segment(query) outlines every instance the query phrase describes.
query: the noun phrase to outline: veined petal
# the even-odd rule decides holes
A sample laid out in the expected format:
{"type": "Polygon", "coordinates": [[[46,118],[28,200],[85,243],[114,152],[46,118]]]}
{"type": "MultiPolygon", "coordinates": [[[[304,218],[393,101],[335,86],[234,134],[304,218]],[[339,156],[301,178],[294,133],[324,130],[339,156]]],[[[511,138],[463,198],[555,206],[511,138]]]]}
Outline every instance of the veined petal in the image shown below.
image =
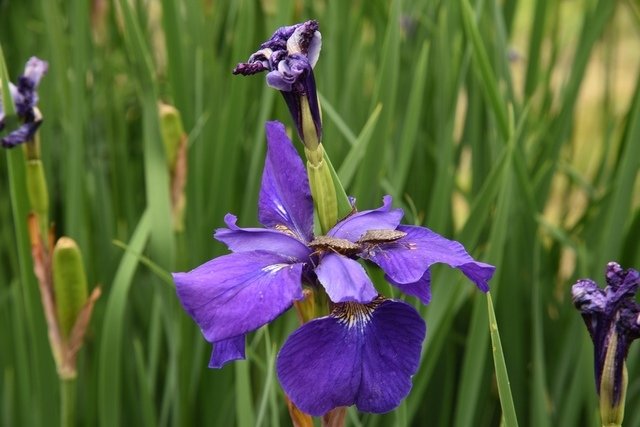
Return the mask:
{"type": "Polygon", "coordinates": [[[444,263],[463,272],[467,277],[473,281],[480,290],[487,292],[489,288],[487,283],[493,275],[496,267],[474,260],[460,243],[445,238],[424,227],[400,225],[397,230],[405,232],[406,236],[394,242],[376,245],[365,252],[363,256],[380,266],[394,283],[412,283],[418,281],[429,267],[436,263],[444,263]]]}
{"type": "Polygon", "coordinates": [[[352,303],[339,304],[330,316],[316,319],[302,326],[287,339],[277,358],[277,372],[284,391],[301,410],[315,416],[319,416],[338,406],[349,406],[355,404],[360,411],[382,413],[394,409],[411,390],[411,378],[417,370],[423,341],[426,333],[425,323],[415,309],[406,303],[380,298],[369,304],[364,305],[352,303]]]}
{"type": "Polygon", "coordinates": [[[275,121],[266,123],[266,130],[268,147],[259,198],[258,211],[259,221],[265,226],[271,228],[284,227],[294,233],[303,241],[312,241],[313,221],[313,203],[311,196],[308,179],[304,166],[299,156],[285,132],[284,125],[275,121]]]}
{"type": "Polygon", "coordinates": [[[196,322],[209,342],[218,342],[250,332],[271,321],[290,307],[295,300],[302,299],[301,275],[303,263],[290,264],[290,260],[269,252],[256,251],[234,253],[216,258],[187,273],[172,273],[179,298],[183,306],[196,322]]]}
{"type": "Polygon", "coordinates": [[[213,348],[209,364],[209,368],[222,368],[227,363],[236,360],[245,360],[245,334],[234,337],[213,343],[213,348]]]}
{"type": "Polygon", "coordinates": [[[385,279],[389,282],[397,287],[405,293],[405,294],[413,296],[419,299],[425,305],[429,304],[431,297],[431,291],[430,287],[431,277],[430,271],[426,270],[422,277],[418,281],[409,283],[400,283],[395,281],[385,274],[385,279]]]}
{"type": "Polygon", "coordinates": [[[358,240],[367,230],[386,229],[393,230],[397,228],[402,218],[403,214],[402,209],[395,209],[391,208],[392,198],[388,195],[383,198],[383,206],[377,209],[364,211],[355,214],[341,221],[329,231],[328,235],[353,241],[358,240]]]}
{"type": "Polygon", "coordinates": [[[238,252],[243,252],[261,250],[271,252],[290,259],[294,262],[305,262],[312,251],[306,245],[291,234],[282,231],[259,228],[241,228],[236,225],[237,218],[231,214],[225,215],[225,222],[229,228],[217,229],[213,237],[226,244],[231,251],[238,252]]]}
{"type": "Polygon", "coordinates": [[[321,33],[319,31],[315,31],[313,36],[310,42],[307,54],[309,62],[312,68],[316,65],[317,61],[318,61],[322,43],[321,33]]]}
{"type": "Polygon", "coordinates": [[[377,296],[377,292],[366,272],[362,266],[356,261],[344,256],[334,253],[327,253],[322,258],[318,266],[315,270],[318,279],[325,289],[331,301],[336,303],[340,302],[353,301],[363,303],[367,303],[371,301],[377,296]]]}

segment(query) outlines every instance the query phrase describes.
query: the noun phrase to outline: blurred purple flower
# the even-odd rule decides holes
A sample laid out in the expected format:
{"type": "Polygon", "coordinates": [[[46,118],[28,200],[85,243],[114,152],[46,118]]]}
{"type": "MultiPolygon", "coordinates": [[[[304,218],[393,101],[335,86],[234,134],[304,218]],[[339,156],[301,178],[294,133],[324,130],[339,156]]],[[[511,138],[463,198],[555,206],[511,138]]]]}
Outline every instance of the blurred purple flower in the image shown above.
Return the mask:
{"type": "Polygon", "coordinates": [[[640,285],[640,273],[633,269],[623,270],[620,265],[611,261],[607,266],[605,276],[607,285],[604,290],[600,289],[596,283],[590,279],[579,280],[572,288],[572,296],[574,304],[580,311],[594,345],[594,355],[596,388],[599,395],[602,390],[602,385],[607,374],[614,377],[605,379],[613,383],[611,395],[607,397],[613,405],[617,406],[624,391],[623,380],[624,365],[631,342],[640,337],[640,306],[634,299],[640,285]],[[613,367],[605,369],[606,356],[613,357],[613,367]]]}
{"type": "MultiPolygon", "coordinates": [[[[19,78],[17,86],[9,83],[9,87],[10,95],[14,103],[17,116],[21,119],[22,123],[18,128],[9,131],[9,133],[1,138],[0,141],[3,147],[10,148],[25,142],[31,140],[42,121],[42,117],[36,106],[38,102],[38,95],[36,89],[41,79],[48,69],[48,63],[35,57],[33,57],[26,63],[24,73],[19,78]]],[[[7,120],[2,103],[2,98],[0,98],[0,132],[4,130],[7,120]]]]}
{"type": "Polygon", "coordinates": [[[296,125],[297,131],[300,138],[305,141],[303,126],[303,98],[306,97],[310,114],[315,128],[317,141],[321,141],[322,126],[313,69],[319,57],[321,46],[321,35],[318,29],[318,22],[313,20],[302,23],[277,29],[269,40],[261,44],[260,49],[251,55],[247,63],[238,63],[232,74],[252,75],[260,72],[267,71],[266,81],[268,85],[280,91],[285,100],[296,125]]]}

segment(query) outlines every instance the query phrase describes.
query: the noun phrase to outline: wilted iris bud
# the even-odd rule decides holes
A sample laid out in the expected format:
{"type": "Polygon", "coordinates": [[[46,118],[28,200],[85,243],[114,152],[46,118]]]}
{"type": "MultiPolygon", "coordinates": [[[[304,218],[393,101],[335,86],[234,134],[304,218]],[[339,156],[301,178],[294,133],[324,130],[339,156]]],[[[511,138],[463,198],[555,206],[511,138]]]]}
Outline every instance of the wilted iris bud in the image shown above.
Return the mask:
{"type": "Polygon", "coordinates": [[[266,78],[267,84],[281,92],[293,117],[299,136],[309,150],[315,150],[321,140],[322,128],[320,109],[317,97],[313,68],[318,60],[321,44],[321,35],[318,29],[318,23],[314,19],[303,23],[279,28],[268,41],[262,43],[259,50],[250,56],[248,62],[238,64],[234,70],[233,74],[252,75],[264,71],[268,72],[266,78]]]}
{"type": "Polygon", "coordinates": [[[627,383],[627,375],[625,362],[631,342],[640,336],[640,306],[634,299],[640,285],[640,273],[633,269],[623,270],[616,262],[611,262],[607,265],[606,274],[607,287],[602,291],[594,281],[587,279],[579,280],[572,288],[572,295],[575,306],[580,310],[594,345],[594,354],[596,389],[600,397],[601,420],[603,426],[620,426],[624,416],[624,405],[627,383]]]}
{"type": "Polygon", "coordinates": [[[3,130],[9,133],[1,137],[0,141],[2,146],[10,148],[25,142],[31,140],[42,121],[42,117],[37,107],[38,97],[36,89],[41,79],[48,69],[48,63],[35,57],[31,57],[25,66],[24,74],[20,76],[17,86],[9,83],[9,89],[11,98],[14,104],[17,117],[21,123],[16,123],[15,128],[12,122],[16,117],[7,117],[0,98],[0,135],[4,134],[3,130]]]}

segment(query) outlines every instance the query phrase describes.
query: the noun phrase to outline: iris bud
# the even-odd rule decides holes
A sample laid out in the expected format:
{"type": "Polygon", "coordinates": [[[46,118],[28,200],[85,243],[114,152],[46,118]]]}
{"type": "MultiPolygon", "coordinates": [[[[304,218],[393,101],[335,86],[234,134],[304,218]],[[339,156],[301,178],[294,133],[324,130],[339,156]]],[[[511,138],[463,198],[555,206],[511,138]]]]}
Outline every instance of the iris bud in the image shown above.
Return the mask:
{"type": "Polygon", "coordinates": [[[53,251],[52,264],[54,291],[58,321],[63,338],[68,339],[71,331],[81,310],[87,301],[87,281],[81,253],[75,241],[68,237],[61,237],[57,242],[53,251]]]}

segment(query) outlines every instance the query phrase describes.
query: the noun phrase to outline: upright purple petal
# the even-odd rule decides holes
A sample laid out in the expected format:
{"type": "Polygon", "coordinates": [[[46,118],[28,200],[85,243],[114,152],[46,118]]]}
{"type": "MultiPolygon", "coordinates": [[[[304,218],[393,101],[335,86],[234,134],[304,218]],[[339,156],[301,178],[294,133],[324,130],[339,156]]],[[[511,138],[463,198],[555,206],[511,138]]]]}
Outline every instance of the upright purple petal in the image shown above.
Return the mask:
{"type": "Polygon", "coordinates": [[[418,281],[429,267],[436,263],[444,263],[460,270],[484,292],[489,291],[488,282],[494,274],[495,266],[476,261],[469,255],[460,243],[445,238],[424,227],[400,225],[397,230],[408,233],[405,237],[395,242],[377,245],[368,249],[363,255],[381,267],[394,283],[412,283],[418,281]]]}
{"type": "Polygon", "coordinates": [[[222,368],[227,363],[236,360],[245,360],[245,335],[239,335],[239,336],[216,342],[213,343],[213,348],[209,364],[209,368],[222,368]]]}
{"type": "Polygon", "coordinates": [[[286,228],[298,236],[301,240],[308,241],[312,240],[313,224],[313,207],[308,180],[304,166],[299,156],[285,132],[284,125],[275,121],[266,123],[266,130],[268,147],[259,198],[258,213],[260,222],[265,226],[271,228],[286,228]]]}
{"type": "Polygon", "coordinates": [[[296,330],[286,341],[277,358],[277,372],[284,391],[300,410],[315,416],[319,416],[338,406],[349,406],[355,404],[360,411],[382,413],[394,409],[411,390],[411,378],[417,370],[426,329],[425,323],[415,309],[406,303],[390,300],[378,299],[370,304],[364,305],[350,303],[338,305],[330,316],[313,320],[296,330]]]}
{"type": "Polygon", "coordinates": [[[26,64],[23,75],[19,77],[17,88],[21,96],[19,99],[14,99],[18,115],[22,117],[28,116],[30,111],[38,102],[38,97],[36,89],[45,73],[48,71],[48,63],[39,59],[36,57],[31,57],[26,64]]]}
{"type": "Polygon", "coordinates": [[[373,300],[377,296],[377,292],[366,272],[362,266],[356,261],[344,256],[333,253],[327,253],[322,258],[318,266],[315,270],[318,279],[325,289],[331,301],[336,303],[341,302],[353,301],[363,303],[367,303],[373,300]]]}
{"type": "Polygon", "coordinates": [[[250,332],[271,321],[291,306],[294,301],[302,298],[301,275],[303,264],[290,264],[288,259],[269,252],[257,251],[234,253],[216,258],[187,273],[172,273],[179,298],[186,311],[192,316],[209,342],[218,342],[250,332]]]}
{"type": "Polygon", "coordinates": [[[291,234],[276,230],[257,228],[241,228],[236,225],[237,218],[231,214],[225,215],[225,222],[229,228],[223,228],[216,230],[214,237],[227,245],[229,249],[235,252],[241,252],[262,250],[274,253],[290,259],[294,262],[306,262],[311,252],[307,245],[291,234]]]}
{"type": "Polygon", "coordinates": [[[366,231],[371,230],[386,229],[393,230],[397,228],[400,223],[403,213],[402,209],[394,209],[391,207],[392,197],[388,195],[383,198],[383,206],[377,209],[364,211],[352,215],[340,222],[329,231],[328,235],[334,237],[346,239],[354,242],[360,238],[366,231]]]}

